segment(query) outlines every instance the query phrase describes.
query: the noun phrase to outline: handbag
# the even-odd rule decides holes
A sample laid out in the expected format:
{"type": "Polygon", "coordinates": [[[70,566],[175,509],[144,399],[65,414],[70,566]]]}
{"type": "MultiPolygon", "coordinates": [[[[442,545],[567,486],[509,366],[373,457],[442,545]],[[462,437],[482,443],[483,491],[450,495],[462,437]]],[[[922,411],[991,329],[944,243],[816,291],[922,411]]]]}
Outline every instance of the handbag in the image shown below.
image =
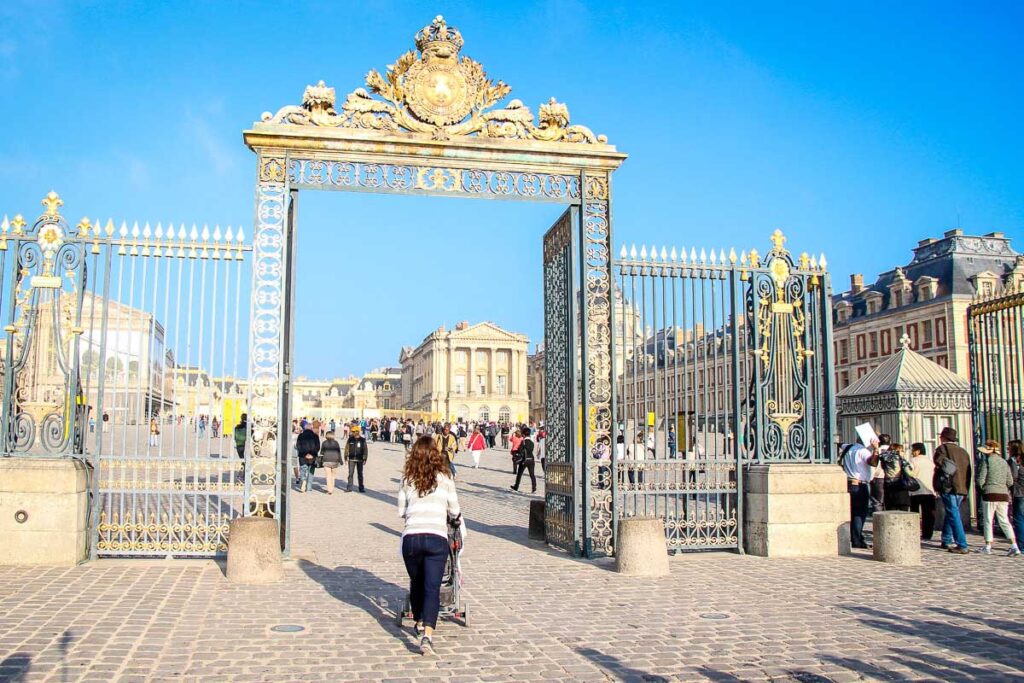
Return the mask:
{"type": "Polygon", "coordinates": [[[900,461],[901,469],[901,475],[899,480],[900,488],[909,492],[914,492],[920,489],[921,485],[919,481],[908,473],[906,468],[908,464],[905,460],[901,459],[900,461]]]}

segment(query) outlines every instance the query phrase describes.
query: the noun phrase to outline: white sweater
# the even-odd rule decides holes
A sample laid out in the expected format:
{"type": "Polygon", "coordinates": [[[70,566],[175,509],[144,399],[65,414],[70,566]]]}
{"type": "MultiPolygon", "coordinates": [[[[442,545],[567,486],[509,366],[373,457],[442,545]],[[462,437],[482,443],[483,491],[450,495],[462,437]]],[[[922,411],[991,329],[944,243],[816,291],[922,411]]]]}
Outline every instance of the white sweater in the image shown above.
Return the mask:
{"type": "Polygon", "coordinates": [[[433,534],[448,539],[447,521],[448,517],[455,517],[461,514],[454,481],[448,476],[438,473],[436,489],[424,496],[420,496],[415,487],[403,481],[399,489],[398,500],[399,515],[405,519],[405,526],[402,536],[417,534],[433,534]]]}

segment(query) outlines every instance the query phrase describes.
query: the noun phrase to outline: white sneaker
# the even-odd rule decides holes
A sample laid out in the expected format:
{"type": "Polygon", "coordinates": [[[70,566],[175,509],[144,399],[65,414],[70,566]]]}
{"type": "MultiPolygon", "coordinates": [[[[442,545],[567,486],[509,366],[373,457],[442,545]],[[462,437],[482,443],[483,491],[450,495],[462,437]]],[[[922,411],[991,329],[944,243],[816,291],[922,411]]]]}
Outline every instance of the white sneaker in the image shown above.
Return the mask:
{"type": "Polygon", "coordinates": [[[1018,547],[1015,545],[1011,546],[1007,552],[1007,556],[1016,556],[1022,554],[1018,547]]]}
{"type": "Polygon", "coordinates": [[[991,553],[991,547],[987,545],[982,548],[978,551],[982,554],[990,555],[991,553]]]}

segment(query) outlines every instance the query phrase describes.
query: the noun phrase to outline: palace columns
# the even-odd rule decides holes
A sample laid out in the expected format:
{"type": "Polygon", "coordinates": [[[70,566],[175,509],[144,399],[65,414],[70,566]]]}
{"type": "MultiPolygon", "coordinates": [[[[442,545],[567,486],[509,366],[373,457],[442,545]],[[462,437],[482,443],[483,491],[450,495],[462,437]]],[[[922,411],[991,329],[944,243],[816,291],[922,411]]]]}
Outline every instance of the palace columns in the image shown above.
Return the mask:
{"type": "Polygon", "coordinates": [[[490,347],[489,381],[488,379],[487,393],[494,397],[496,391],[496,376],[497,352],[493,344],[490,347]]]}

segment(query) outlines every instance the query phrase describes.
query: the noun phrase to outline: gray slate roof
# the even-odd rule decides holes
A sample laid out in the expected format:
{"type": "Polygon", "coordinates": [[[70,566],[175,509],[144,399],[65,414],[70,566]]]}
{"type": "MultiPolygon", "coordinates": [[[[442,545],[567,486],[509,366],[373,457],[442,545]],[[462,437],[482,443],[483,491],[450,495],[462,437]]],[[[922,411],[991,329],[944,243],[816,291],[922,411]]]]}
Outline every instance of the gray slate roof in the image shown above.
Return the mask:
{"type": "Polygon", "coordinates": [[[939,392],[966,393],[970,391],[970,383],[960,376],[915,352],[906,345],[901,350],[891,356],[879,366],[844,389],[836,395],[841,398],[899,392],[939,392]]]}

